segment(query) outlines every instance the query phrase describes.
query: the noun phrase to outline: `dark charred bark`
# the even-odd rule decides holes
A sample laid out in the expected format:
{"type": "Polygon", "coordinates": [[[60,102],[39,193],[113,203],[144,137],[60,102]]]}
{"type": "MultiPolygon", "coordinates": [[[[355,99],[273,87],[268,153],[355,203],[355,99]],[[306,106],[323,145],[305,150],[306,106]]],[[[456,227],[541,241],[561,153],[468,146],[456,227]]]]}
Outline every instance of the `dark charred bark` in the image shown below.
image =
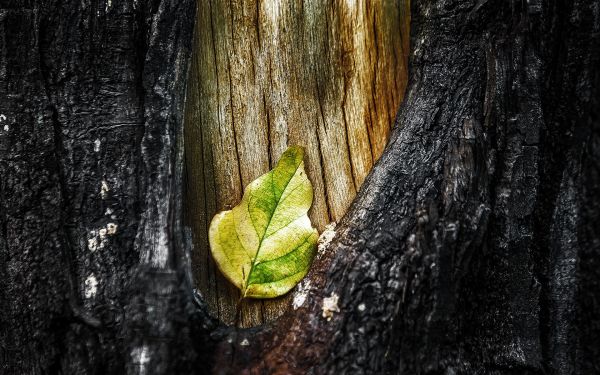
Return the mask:
{"type": "Polygon", "coordinates": [[[186,303],[180,288],[190,289],[176,270],[185,259],[176,244],[184,243],[175,228],[179,228],[183,104],[194,17],[194,0],[136,1],[20,1],[1,1],[0,12],[0,226],[0,374],[95,374],[138,373],[151,366],[158,373],[191,372],[190,358],[195,356],[189,335],[185,335],[182,326],[187,327],[186,303]]]}
{"type": "Polygon", "coordinates": [[[193,21],[193,1],[2,1],[0,18],[0,373],[66,374],[144,373],[149,374],[227,373],[572,374],[600,373],[600,72],[600,3],[596,1],[412,1],[410,82],[389,143],[328,246],[324,244],[308,278],[307,296],[273,325],[245,330],[222,327],[205,313],[201,296],[194,294],[189,265],[190,242],[182,227],[182,114],[193,21]],[[338,308],[325,309],[324,298],[339,296],[338,308]]]}

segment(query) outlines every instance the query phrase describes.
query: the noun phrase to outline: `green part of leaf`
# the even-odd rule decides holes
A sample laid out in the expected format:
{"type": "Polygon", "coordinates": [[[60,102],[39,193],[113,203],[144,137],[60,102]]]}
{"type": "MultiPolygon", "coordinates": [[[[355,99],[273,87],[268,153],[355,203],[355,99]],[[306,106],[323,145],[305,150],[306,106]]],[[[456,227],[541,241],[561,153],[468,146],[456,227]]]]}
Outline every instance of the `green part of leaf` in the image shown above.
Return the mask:
{"type": "Polygon", "coordinates": [[[306,275],[316,252],[318,233],[312,226],[307,214],[313,199],[313,189],[304,169],[304,150],[298,146],[292,146],[285,151],[274,169],[249,184],[240,203],[231,210],[218,213],[212,220],[209,230],[209,240],[212,254],[221,272],[241,290],[244,297],[261,298],[272,298],[286,293],[292,288],[306,275]]]}

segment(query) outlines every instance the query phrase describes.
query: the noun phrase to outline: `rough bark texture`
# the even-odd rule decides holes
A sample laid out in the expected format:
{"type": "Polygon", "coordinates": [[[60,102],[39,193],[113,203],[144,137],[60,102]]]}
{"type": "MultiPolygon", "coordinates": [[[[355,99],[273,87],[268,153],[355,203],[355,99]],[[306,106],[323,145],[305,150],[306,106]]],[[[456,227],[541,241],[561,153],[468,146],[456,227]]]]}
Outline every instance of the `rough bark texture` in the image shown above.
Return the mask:
{"type": "Polygon", "coordinates": [[[173,243],[183,243],[173,228],[180,227],[182,134],[183,103],[191,45],[194,0],[136,1],[1,1],[0,14],[0,374],[86,374],[141,373],[151,365],[159,374],[186,368],[186,351],[173,345],[188,339],[178,328],[183,297],[176,293],[182,284],[176,267],[185,257],[176,258],[173,243]],[[181,351],[181,359],[175,359],[174,350],[181,351]]]}
{"type": "Polygon", "coordinates": [[[0,279],[0,372],[8,374],[152,374],[229,373],[320,374],[324,373],[457,374],[591,374],[600,372],[600,164],[600,5],[599,1],[482,1],[448,0],[412,2],[410,77],[408,90],[386,149],[329,242],[324,243],[312,272],[294,295],[294,308],[273,324],[251,329],[228,328],[212,320],[201,297],[192,294],[190,233],[184,233],[182,221],[183,111],[184,82],[192,35],[193,1],[119,2],[2,1],[0,9],[0,279]]]}
{"type": "MultiPolygon", "coordinates": [[[[195,250],[193,254],[194,273],[199,289],[217,317],[228,324],[234,324],[240,293],[216,269],[209,252],[207,229],[213,215],[218,211],[231,208],[240,201],[244,187],[271,168],[289,145],[305,146],[307,172],[314,186],[315,198],[310,214],[311,220],[321,232],[328,223],[342,217],[364,179],[383,150],[406,86],[409,14],[407,1],[333,1],[326,0],[246,1],[213,0],[198,3],[198,21],[196,25],[196,40],[189,83],[185,132],[186,141],[186,224],[193,229],[195,250]]],[[[290,302],[288,297],[265,301],[243,301],[239,323],[243,326],[257,325],[276,319],[290,302]]]]}

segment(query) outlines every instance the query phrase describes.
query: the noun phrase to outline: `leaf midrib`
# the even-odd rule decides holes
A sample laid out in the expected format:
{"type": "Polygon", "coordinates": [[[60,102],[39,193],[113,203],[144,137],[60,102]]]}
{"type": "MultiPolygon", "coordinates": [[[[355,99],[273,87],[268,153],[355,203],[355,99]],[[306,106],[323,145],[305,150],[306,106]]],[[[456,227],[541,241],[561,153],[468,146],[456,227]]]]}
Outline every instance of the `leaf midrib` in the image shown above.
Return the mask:
{"type": "MultiPolygon", "coordinates": [[[[260,239],[257,251],[253,259],[252,260],[252,264],[249,272],[244,281],[244,297],[248,289],[248,285],[247,283],[255,267],[257,258],[263,243],[264,238],[265,238],[271,223],[273,217],[275,212],[281,201],[281,198],[295,175],[302,164],[302,160],[296,167],[293,173],[286,183],[282,190],[281,194],[278,198],[276,203],[275,208],[270,216],[264,231],[260,239]]],[[[274,170],[270,172],[271,176],[271,187],[274,192],[274,184],[273,180],[274,170]]],[[[249,212],[250,199],[249,199],[247,208],[249,212]]],[[[250,218],[256,231],[256,226],[255,228],[254,222],[250,216],[250,218]]]]}

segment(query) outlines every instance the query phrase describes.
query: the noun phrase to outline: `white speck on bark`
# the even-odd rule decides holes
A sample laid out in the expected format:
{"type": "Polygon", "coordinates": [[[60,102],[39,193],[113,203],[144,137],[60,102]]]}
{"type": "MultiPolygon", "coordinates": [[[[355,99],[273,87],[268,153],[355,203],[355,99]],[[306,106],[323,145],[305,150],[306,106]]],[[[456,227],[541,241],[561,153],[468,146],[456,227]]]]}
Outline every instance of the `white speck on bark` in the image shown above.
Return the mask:
{"type": "Polygon", "coordinates": [[[340,312],[339,306],[338,305],[339,297],[336,293],[332,293],[330,297],[327,297],[323,299],[322,310],[322,316],[328,320],[326,321],[330,321],[335,313],[340,312]]]}
{"type": "MultiPolygon", "coordinates": [[[[4,114],[0,114],[0,122],[2,122],[6,120],[7,119],[5,115],[4,114]]],[[[9,130],[10,129],[8,124],[5,124],[3,128],[4,130],[4,131],[8,132],[9,130]]]]}
{"type": "Polygon", "coordinates": [[[424,40],[425,39],[420,39],[414,44],[416,44],[416,48],[414,50],[413,54],[415,55],[420,51],[422,44],[423,46],[424,40]]]}
{"type": "Polygon", "coordinates": [[[245,338],[241,341],[240,345],[243,346],[249,346],[250,344],[247,338],[245,338]]]}
{"type": "Polygon", "coordinates": [[[107,235],[113,235],[117,232],[117,228],[118,228],[117,224],[113,223],[108,223],[106,228],[107,232],[107,235]]]}
{"type": "Polygon", "coordinates": [[[101,185],[100,194],[102,199],[106,199],[109,191],[110,191],[108,184],[105,180],[103,180],[101,181],[101,185]]]}
{"type": "Polygon", "coordinates": [[[107,208],[105,214],[107,216],[111,215],[114,211],[110,208],[107,208]]]}
{"type": "Polygon", "coordinates": [[[97,230],[91,230],[88,236],[88,249],[92,252],[96,251],[96,250],[104,248],[108,240],[106,236],[111,236],[116,234],[118,227],[118,225],[114,223],[108,223],[106,226],[97,230]]]}
{"type": "Polygon", "coordinates": [[[84,282],[84,294],[86,298],[91,298],[96,296],[97,290],[98,282],[94,274],[92,272],[86,279],[84,282]]]}
{"type": "Polygon", "coordinates": [[[325,252],[328,248],[330,244],[336,233],[335,231],[336,223],[332,222],[326,226],[324,230],[321,234],[318,240],[318,244],[317,257],[320,258],[325,252]]]}
{"type": "Polygon", "coordinates": [[[99,152],[100,150],[101,143],[100,139],[96,139],[94,142],[94,152],[99,152]]]}
{"type": "Polygon", "coordinates": [[[301,282],[298,286],[298,288],[294,296],[293,301],[293,309],[295,310],[301,307],[305,302],[308,296],[308,294],[311,288],[311,284],[310,280],[306,279],[301,282]]]}
{"type": "Polygon", "coordinates": [[[366,307],[367,306],[363,303],[360,303],[357,308],[359,308],[357,309],[361,312],[365,311],[366,307]]]}
{"type": "Polygon", "coordinates": [[[88,249],[92,252],[96,251],[98,247],[98,242],[96,237],[94,237],[88,239],[88,249]]]}
{"type": "Polygon", "coordinates": [[[147,366],[150,361],[150,357],[148,354],[149,351],[147,345],[143,345],[140,347],[136,347],[132,349],[131,356],[134,364],[138,366],[138,374],[143,375],[147,373],[147,366]]]}

